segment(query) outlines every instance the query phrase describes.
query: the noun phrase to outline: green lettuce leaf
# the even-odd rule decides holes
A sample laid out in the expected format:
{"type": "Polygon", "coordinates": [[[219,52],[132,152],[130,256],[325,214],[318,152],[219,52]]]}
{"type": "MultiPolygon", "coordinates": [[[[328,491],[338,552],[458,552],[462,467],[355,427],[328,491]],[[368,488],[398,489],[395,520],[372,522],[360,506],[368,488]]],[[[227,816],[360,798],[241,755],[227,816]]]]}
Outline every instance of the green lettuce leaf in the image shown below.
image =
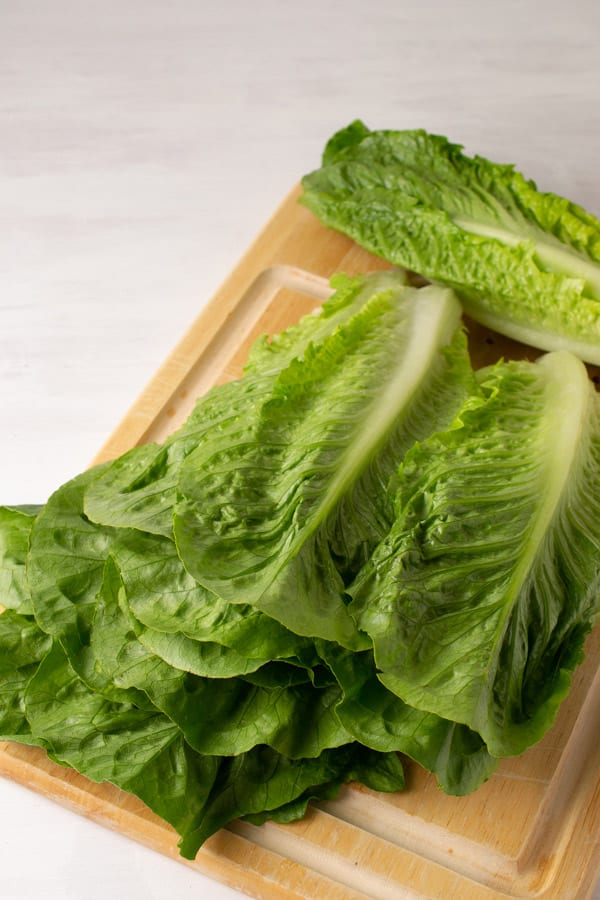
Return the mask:
{"type": "Polygon", "coordinates": [[[7,609],[0,617],[0,740],[16,741],[29,744],[44,744],[43,738],[34,739],[25,711],[25,689],[36,672],[40,662],[51,646],[51,639],[41,631],[31,616],[26,616],[7,609]]]}
{"type": "MultiPolygon", "coordinates": [[[[310,641],[293,633],[271,618],[247,604],[230,604],[199,584],[185,569],[172,539],[128,529],[119,529],[118,534],[111,546],[111,551],[118,564],[125,587],[128,605],[136,619],[146,627],[146,634],[157,632],[173,635],[179,633],[185,638],[201,643],[216,643],[229,648],[249,660],[272,660],[303,655],[313,647],[310,641]]],[[[166,637],[161,646],[165,648],[166,637]]]]}
{"type": "Polygon", "coordinates": [[[599,611],[600,487],[600,401],[581,361],[563,351],[546,355],[537,363],[506,363],[480,373],[484,401],[469,401],[452,429],[431,437],[408,453],[396,481],[396,521],[350,590],[352,614],[372,638],[381,682],[410,705],[462,723],[481,734],[493,756],[517,755],[543,736],[570,686],[572,669],[581,661],[583,639],[599,611]]]}
{"type": "Polygon", "coordinates": [[[94,612],[96,597],[102,581],[104,566],[115,531],[111,529],[101,529],[86,519],[82,507],[82,498],[86,485],[97,476],[98,469],[90,469],[60,487],[51,497],[35,519],[31,531],[26,571],[33,601],[33,609],[40,628],[61,641],[73,659],[88,642],[90,626],[94,612]]]}
{"type": "Polygon", "coordinates": [[[17,611],[25,615],[31,615],[33,611],[31,596],[26,574],[26,562],[29,545],[29,538],[34,519],[42,507],[36,506],[8,507],[3,505],[0,509],[0,605],[17,611]]]}
{"type": "Polygon", "coordinates": [[[354,315],[279,371],[259,400],[206,434],[181,467],[173,527],[178,551],[188,572],[202,585],[228,602],[251,604],[298,634],[330,640],[356,650],[367,646],[348,615],[343,597],[344,587],[389,528],[390,512],[386,485],[407,448],[419,438],[447,423],[474,383],[460,322],[460,307],[451,292],[436,288],[416,289],[397,284],[393,272],[367,278],[369,296],[354,315]]]}
{"type": "MultiPolygon", "coordinates": [[[[372,790],[391,793],[404,789],[404,770],[398,753],[381,753],[375,752],[356,744],[353,748],[353,756],[343,780],[359,782],[372,790]]],[[[310,788],[296,800],[268,813],[259,813],[244,815],[243,820],[259,826],[269,819],[282,823],[288,823],[304,816],[309,802],[314,799],[322,801],[336,798],[341,784],[334,781],[327,785],[320,786],[319,793],[310,788]]]]}
{"type": "Polygon", "coordinates": [[[336,708],[337,716],[354,739],[365,746],[381,752],[398,752],[409,757],[434,774],[442,790],[451,795],[465,795],[477,789],[496,769],[498,761],[490,755],[482,738],[468,727],[428,712],[411,707],[385,686],[379,678],[372,651],[354,653],[332,645],[320,644],[320,651],[335,674],[344,694],[336,708]]]}
{"type": "Polygon", "coordinates": [[[196,830],[184,840],[181,846],[184,856],[190,843],[192,849],[233,818],[230,810],[243,807],[242,818],[260,823],[272,817],[279,821],[290,821],[304,814],[309,799],[332,799],[344,783],[360,779],[382,790],[393,791],[402,789],[404,785],[403,771],[399,760],[395,754],[383,755],[374,753],[358,745],[351,744],[337,749],[326,751],[316,760],[289,760],[266,748],[257,748],[250,753],[224,760],[204,814],[196,830]],[[287,794],[291,798],[286,802],[280,802],[287,794]]]}
{"type": "Polygon", "coordinates": [[[512,167],[465,155],[459,146],[422,130],[372,131],[356,121],[332,137],[324,153],[321,168],[304,177],[302,202],[326,225],[347,234],[372,253],[454,288],[469,315],[500,332],[544,350],[569,349],[590,363],[600,363],[600,221],[581,207],[552,193],[543,193],[512,167]]]}
{"type": "Polygon", "coordinates": [[[88,520],[83,511],[83,497],[87,486],[104,467],[100,466],[84,472],[62,486],[53,494],[36,518],[31,531],[26,569],[36,621],[44,632],[59,641],[78,675],[85,680],[89,687],[108,695],[115,700],[125,700],[148,706],[146,695],[134,688],[127,689],[116,686],[97,663],[90,641],[90,636],[98,599],[103,583],[106,563],[117,529],[98,526],[88,520]]]}

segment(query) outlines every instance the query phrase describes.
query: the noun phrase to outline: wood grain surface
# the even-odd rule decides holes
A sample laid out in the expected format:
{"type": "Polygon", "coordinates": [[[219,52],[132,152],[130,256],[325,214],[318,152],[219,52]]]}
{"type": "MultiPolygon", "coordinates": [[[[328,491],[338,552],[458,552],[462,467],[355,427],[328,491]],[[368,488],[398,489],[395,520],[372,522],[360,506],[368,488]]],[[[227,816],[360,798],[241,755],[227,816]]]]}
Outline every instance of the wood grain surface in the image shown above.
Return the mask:
{"type": "MultiPolygon", "coordinates": [[[[339,900],[417,898],[476,900],[509,897],[583,900],[591,895],[600,870],[600,632],[597,627],[587,642],[586,659],[575,675],[571,692],[547,737],[522,756],[505,761],[483,788],[465,799],[442,795],[432,777],[415,765],[408,763],[407,790],[397,795],[379,795],[358,786],[348,786],[337,800],[315,806],[303,821],[285,826],[270,823],[260,828],[236,822],[207,841],[194,862],[181,862],[251,896],[281,900],[339,900]]],[[[327,280],[335,271],[353,273],[387,267],[345,238],[321,227],[311,214],[297,204],[298,188],[292,191],[218,292],[191,326],[95,459],[110,459],[138,443],[162,439],[185,419],[195,399],[213,384],[239,376],[250,342],[260,334],[278,331],[318,305],[329,292],[327,280]]],[[[0,746],[0,773],[170,857],[178,859],[175,833],[134,798],[108,785],[91,783],[76,773],[53,764],[38,749],[6,744],[0,746]]],[[[499,358],[538,355],[528,348],[467,322],[473,359],[479,365],[499,358]]]]}

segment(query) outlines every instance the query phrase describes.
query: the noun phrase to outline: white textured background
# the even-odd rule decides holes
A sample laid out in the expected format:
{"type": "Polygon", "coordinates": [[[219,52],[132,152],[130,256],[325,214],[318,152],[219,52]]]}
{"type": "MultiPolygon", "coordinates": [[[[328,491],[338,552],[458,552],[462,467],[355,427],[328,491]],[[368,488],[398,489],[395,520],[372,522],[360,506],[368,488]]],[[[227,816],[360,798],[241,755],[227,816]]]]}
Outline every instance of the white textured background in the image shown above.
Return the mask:
{"type": "MultiPolygon", "coordinates": [[[[302,174],[317,166],[323,144],[333,131],[359,116],[371,127],[425,127],[464,144],[467,151],[514,163],[543,188],[567,195],[600,216],[600,53],[600,6],[596,0],[547,1],[403,0],[308,0],[295,4],[279,0],[101,0],[0,0],[0,503],[43,502],[56,486],[85,468],[134,399],[286,193],[302,174]]],[[[0,894],[4,900],[74,900],[232,897],[237,895],[0,780],[0,894]]]]}

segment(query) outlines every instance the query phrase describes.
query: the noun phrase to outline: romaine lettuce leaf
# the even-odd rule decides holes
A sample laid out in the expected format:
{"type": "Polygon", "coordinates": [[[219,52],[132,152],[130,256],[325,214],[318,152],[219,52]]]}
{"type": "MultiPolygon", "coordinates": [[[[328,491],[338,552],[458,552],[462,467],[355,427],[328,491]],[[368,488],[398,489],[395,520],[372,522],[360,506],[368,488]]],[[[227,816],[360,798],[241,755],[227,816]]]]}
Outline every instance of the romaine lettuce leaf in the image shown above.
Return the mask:
{"type": "Polygon", "coordinates": [[[404,452],[417,439],[445,425],[474,383],[460,321],[460,307],[451,292],[432,287],[421,290],[397,284],[391,272],[369,278],[370,294],[355,315],[276,373],[267,391],[250,406],[207,433],[181,466],[178,484],[180,495],[174,514],[174,531],[178,551],[187,570],[199,583],[228,602],[251,604],[298,634],[330,640],[355,650],[368,646],[349,617],[343,597],[345,585],[389,528],[390,512],[386,486],[404,452]]]}
{"type": "Polygon", "coordinates": [[[116,532],[115,528],[97,526],[89,521],[83,512],[83,498],[86,487],[104,468],[105,464],[82,473],[56,490],[36,517],[31,531],[26,569],[27,581],[30,586],[34,615],[41,629],[61,644],[77,674],[93,689],[100,691],[116,700],[124,700],[148,706],[146,695],[134,688],[127,689],[116,686],[97,664],[90,642],[90,636],[104,577],[106,563],[116,532]]]}
{"type": "Polygon", "coordinates": [[[0,739],[16,741],[29,744],[44,744],[43,739],[34,739],[25,711],[25,689],[36,671],[41,660],[49,649],[52,642],[48,635],[41,631],[31,616],[26,616],[7,608],[0,616],[0,739]]]}
{"type": "Polygon", "coordinates": [[[326,225],[347,234],[372,253],[454,288],[469,315],[503,334],[544,350],[569,349],[588,362],[600,363],[600,221],[581,207],[552,193],[542,193],[511,166],[493,163],[480,157],[468,158],[459,146],[422,130],[371,131],[359,121],[333,135],[324,152],[322,167],[303,178],[304,193],[301,200],[326,225]]]}
{"type": "Polygon", "coordinates": [[[454,795],[465,795],[477,789],[496,769],[498,760],[491,756],[481,736],[466,726],[432,713],[411,707],[385,686],[379,678],[372,651],[357,653],[329,644],[320,643],[319,649],[339,682],[343,695],[336,708],[338,718],[355,740],[368,747],[383,752],[399,752],[409,757],[434,774],[442,791],[454,795]]]}
{"type": "Polygon", "coordinates": [[[308,799],[332,799],[344,783],[361,779],[366,785],[378,790],[390,792],[401,790],[404,785],[403,769],[397,754],[378,754],[355,743],[323,752],[317,759],[291,760],[267,748],[258,747],[249,753],[223,759],[210,798],[203,809],[196,828],[185,835],[180,845],[182,855],[191,856],[211,834],[237,816],[261,823],[270,818],[280,821],[290,822],[304,814],[308,799]]]}
{"type": "Polygon", "coordinates": [[[53,494],[35,519],[31,530],[27,560],[26,573],[33,600],[33,610],[40,627],[49,634],[60,639],[73,657],[88,641],[90,625],[94,613],[96,596],[101,584],[104,565],[115,533],[114,529],[100,528],[87,520],[82,511],[82,497],[86,486],[103,467],[84,472],[62,486],[53,494]]]}
{"type": "Polygon", "coordinates": [[[517,754],[543,737],[570,685],[572,671],[582,657],[583,639],[600,610],[600,401],[581,361],[563,351],[545,355],[538,363],[503,363],[480,372],[483,401],[468,403],[451,429],[423,441],[407,454],[396,481],[396,521],[350,589],[352,614],[372,638],[381,682],[410,705],[462,723],[482,735],[491,754],[499,757],[517,754]]]}
{"type": "Polygon", "coordinates": [[[172,539],[124,528],[118,530],[118,534],[111,546],[111,553],[117,562],[125,586],[128,605],[135,618],[146,627],[148,632],[178,633],[198,643],[215,642],[231,649],[248,659],[274,660],[303,654],[313,646],[310,641],[295,634],[248,604],[230,604],[200,585],[185,569],[172,539]]]}
{"type": "Polygon", "coordinates": [[[29,545],[29,538],[34,519],[41,507],[35,506],[7,507],[7,505],[0,508],[0,607],[10,608],[27,616],[33,613],[30,591],[26,576],[26,562],[29,545]]]}

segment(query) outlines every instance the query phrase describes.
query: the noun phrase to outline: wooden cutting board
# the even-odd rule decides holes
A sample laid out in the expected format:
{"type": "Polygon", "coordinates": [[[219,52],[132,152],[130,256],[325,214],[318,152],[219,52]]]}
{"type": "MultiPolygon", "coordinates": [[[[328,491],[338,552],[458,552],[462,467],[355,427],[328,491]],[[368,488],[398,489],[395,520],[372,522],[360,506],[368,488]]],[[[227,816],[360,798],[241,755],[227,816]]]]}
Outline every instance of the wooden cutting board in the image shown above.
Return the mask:
{"type": "MultiPolygon", "coordinates": [[[[600,627],[588,639],[586,661],[576,673],[572,690],[546,738],[519,758],[504,761],[495,775],[476,793],[464,799],[442,795],[432,777],[415,765],[407,764],[407,789],[399,795],[379,795],[354,785],[346,787],[336,801],[316,805],[303,821],[285,826],[235,823],[212,837],[189,866],[254,897],[284,900],[396,900],[420,898],[486,900],[493,898],[560,898],[578,900],[589,897],[600,874],[600,627]]],[[[196,398],[213,384],[239,376],[250,342],[261,333],[277,332],[317,306],[329,293],[327,278],[336,271],[354,273],[388,267],[345,238],[322,227],[309,212],[297,204],[298,189],[293,190],[210,303],[205,308],[97,456],[95,462],[112,458],[139,443],[162,439],[186,418],[196,398]]],[[[54,764],[38,749],[0,743],[0,773],[171,857],[178,858],[175,833],[135,798],[109,785],[93,783],[54,764]]],[[[536,352],[468,322],[472,356],[477,365],[508,357],[535,357],[536,352]]]]}

